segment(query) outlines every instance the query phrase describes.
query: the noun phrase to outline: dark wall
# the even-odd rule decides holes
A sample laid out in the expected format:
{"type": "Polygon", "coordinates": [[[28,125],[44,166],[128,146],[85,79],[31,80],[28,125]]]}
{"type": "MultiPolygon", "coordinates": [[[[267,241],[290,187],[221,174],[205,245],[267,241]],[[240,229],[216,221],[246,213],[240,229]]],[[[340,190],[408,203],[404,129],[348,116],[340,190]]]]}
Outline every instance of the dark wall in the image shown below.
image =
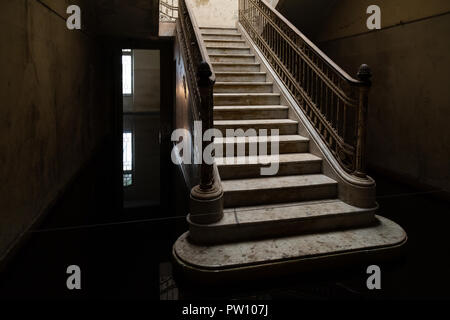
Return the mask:
{"type": "MultiPolygon", "coordinates": [[[[334,5],[327,19],[317,19],[315,25],[314,40],[334,61],[350,74],[355,76],[360,64],[366,63],[371,66],[373,73],[373,85],[369,100],[368,163],[371,167],[396,176],[405,181],[417,185],[450,191],[450,131],[448,127],[450,120],[450,95],[446,70],[450,70],[450,43],[447,38],[450,27],[450,2],[446,0],[431,0],[427,1],[415,0],[341,0],[334,5]],[[381,30],[368,31],[366,21],[369,16],[366,12],[367,7],[374,4],[381,8],[381,30]]],[[[300,5],[302,1],[284,0],[284,4],[297,5],[296,16],[293,22],[301,28],[300,21],[311,18],[304,16],[300,5]]]]}
{"type": "Polygon", "coordinates": [[[18,1],[3,1],[0,13],[0,61],[1,65],[0,90],[1,111],[0,128],[0,262],[8,251],[55,200],[63,189],[89,159],[97,148],[111,132],[112,113],[110,71],[102,44],[90,35],[89,30],[71,31],[66,28],[66,10],[69,1],[53,1],[22,0],[18,1]]]}

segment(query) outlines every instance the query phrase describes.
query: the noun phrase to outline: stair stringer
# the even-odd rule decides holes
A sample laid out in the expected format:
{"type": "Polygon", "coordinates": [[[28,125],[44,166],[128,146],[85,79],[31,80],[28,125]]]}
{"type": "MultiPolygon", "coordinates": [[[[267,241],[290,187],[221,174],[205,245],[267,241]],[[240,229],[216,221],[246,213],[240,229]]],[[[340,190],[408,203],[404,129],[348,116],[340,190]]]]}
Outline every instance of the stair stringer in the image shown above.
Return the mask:
{"type": "Polygon", "coordinates": [[[360,178],[347,173],[341,166],[338,161],[329,149],[315,128],[310,122],[305,114],[286,88],[283,83],[264,56],[250,37],[239,21],[236,25],[241,32],[246,41],[250,44],[250,51],[261,64],[261,70],[266,72],[268,77],[267,81],[273,82],[273,92],[281,94],[281,103],[289,107],[289,118],[299,122],[298,129],[299,134],[310,139],[309,152],[323,159],[323,164],[322,166],[323,174],[333,179],[338,182],[338,198],[344,202],[357,207],[364,208],[373,208],[377,207],[376,198],[376,184],[374,179],[369,176],[365,178],[360,178]]]}

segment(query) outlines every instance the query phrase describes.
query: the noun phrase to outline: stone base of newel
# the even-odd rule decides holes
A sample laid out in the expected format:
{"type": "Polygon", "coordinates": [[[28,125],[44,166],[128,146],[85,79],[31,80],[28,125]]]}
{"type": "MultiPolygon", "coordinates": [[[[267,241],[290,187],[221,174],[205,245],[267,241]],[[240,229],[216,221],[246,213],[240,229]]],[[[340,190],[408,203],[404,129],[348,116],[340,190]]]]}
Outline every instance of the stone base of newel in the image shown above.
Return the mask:
{"type": "Polygon", "coordinates": [[[214,223],[220,221],[223,217],[223,191],[221,187],[215,184],[211,189],[205,190],[201,189],[200,186],[196,186],[191,190],[190,201],[190,209],[189,220],[197,224],[209,224],[214,223]]]}

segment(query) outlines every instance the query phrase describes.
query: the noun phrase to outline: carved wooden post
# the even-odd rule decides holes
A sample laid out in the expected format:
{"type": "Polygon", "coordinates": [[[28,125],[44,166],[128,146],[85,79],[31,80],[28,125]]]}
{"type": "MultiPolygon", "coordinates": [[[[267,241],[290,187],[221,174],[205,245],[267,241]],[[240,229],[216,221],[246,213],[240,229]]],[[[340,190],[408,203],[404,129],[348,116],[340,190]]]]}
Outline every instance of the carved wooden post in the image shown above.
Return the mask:
{"type": "MultiPolygon", "coordinates": [[[[200,173],[200,184],[194,187],[191,191],[191,213],[189,218],[193,223],[205,224],[219,221],[223,216],[223,191],[220,184],[214,180],[214,165],[205,163],[203,156],[206,146],[203,142],[201,153],[202,163],[200,173]]],[[[213,129],[213,90],[214,82],[210,78],[212,74],[209,64],[203,61],[199,66],[198,71],[198,85],[201,99],[200,114],[202,125],[202,138],[206,130],[213,129]]]]}
{"type": "Polygon", "coordinates": [[[357,135],[356,156],[355,175],[359,177],[366,177],[366,165],[365,160],[366,154],[366,144],[367,126],[368,118],[367,120],[368,108],[368,95],[371,85],[371,80],[372,74],[369,66],[365,64],[361,65],[357,74],[358,79],[362,82],[362,84],[359,89],[359,98],[357,120],[357,135]]]}

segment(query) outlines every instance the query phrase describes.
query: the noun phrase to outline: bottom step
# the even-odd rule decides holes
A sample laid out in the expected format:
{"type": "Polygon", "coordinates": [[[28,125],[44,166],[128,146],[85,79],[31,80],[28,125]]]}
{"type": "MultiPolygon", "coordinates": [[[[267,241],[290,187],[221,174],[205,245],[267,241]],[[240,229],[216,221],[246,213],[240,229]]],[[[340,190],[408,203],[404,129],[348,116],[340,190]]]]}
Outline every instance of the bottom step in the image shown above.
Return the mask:
{"type": "Polygon", "coordinates": [[[388,219],[377,216],[377,224],[371,227],[287,237],[254,241],[242,242],[211,246],[201,246],[193,244],[189,240],[189,232],[184,233],[174,244],[173,253],[177,269],[185,280],[201,283],[224,282],[242,279],[258,279],[267,276],[282,275],[326,268],[334,268],[350,264],[366,262],[380,262],[395,257],[407,240],[407,235],[401,227],[388,219]]]}

